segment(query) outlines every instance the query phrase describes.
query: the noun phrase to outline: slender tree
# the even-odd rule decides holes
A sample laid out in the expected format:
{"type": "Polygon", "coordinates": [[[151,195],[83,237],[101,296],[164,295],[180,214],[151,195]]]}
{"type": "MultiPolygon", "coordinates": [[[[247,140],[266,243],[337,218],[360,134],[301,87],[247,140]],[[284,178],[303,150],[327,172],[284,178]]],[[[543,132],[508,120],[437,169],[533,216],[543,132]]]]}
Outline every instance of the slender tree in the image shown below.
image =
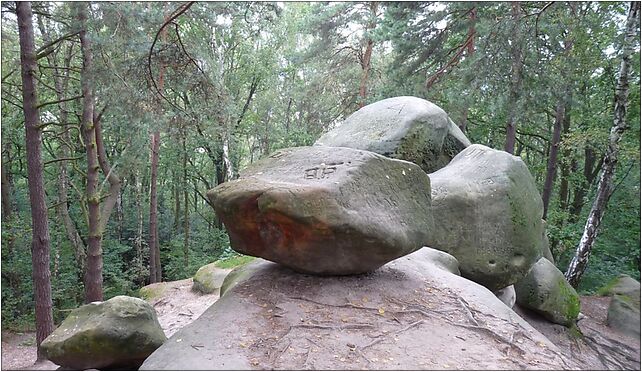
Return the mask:
{"type": "Polygon", "coordinates": [[[565,274],[566,278],[572,286],[577,287],[586,268],[592,248],[597,237],[599,228],[610,198],[615,186],[613,180],[618,159],[619,143],[627,126],[625,119],[628,105],[629,85],[629,75],[631,68],[631,61],[639,26],[640,2],[631,2],[626,25],[624,40],[622,47],[622,58],[619,69],[615,92],[615,102],[613,124],[610,133],[608,147],[604,156],[602,172],[598,184],[597,194],[590,211],[588,217],[581,240],[565,274]]]}
{"type": "Polygon", "coordinates": [[[98,153],[94,120],[94,101],[92,83],[92,64],[91,41],[87,34],[87,8],[90,4],[82,3],[77,3],[77,16],[81,29],[79,34],[80,38],[83,61],[81,73],[81,86],[83,97],[83,105],[81,125],[87,160],[86,193],[88,208],[87,270],[85,277],[85,302],[102,301],[103,297],[102,284],[102,233],[100,217],[100,195],[98,185],[98,180],[100,167],[98,159],[98,153]]]}
{"type": "Polygon", "coordinates": [[[16,10],[19,32],[20,54],[22,77],[23,108],[25,120],[26,145],[29,196],[31,205],[32,227],[32,244],[31,248],[35,306],[36,334],[36,341],[38,348],[38,360],[43,357],[40,351],[39,347],[43,340],[52,332],[54,327],[53,323],[50,272],[50,243],[43,177],[43,164],[41,154],[42,150],[40,118],[35,81],[37,63],[34,42],[31,2],[16,2],[16,10]]]}
{"type": "Polygon", "coordinates": [[[520,24],[521,22],[521,5],[519,1],[511,2],[512,13],[511,13],[514,24],[513,35],[511,42],[511,78],[508,102],[508,119],[506,127],[505,151],[513,154],[515,149],[517,125],[520,109],[519,103],[523,82],[523,75],[522,48],[523,38],[520,24]]]}

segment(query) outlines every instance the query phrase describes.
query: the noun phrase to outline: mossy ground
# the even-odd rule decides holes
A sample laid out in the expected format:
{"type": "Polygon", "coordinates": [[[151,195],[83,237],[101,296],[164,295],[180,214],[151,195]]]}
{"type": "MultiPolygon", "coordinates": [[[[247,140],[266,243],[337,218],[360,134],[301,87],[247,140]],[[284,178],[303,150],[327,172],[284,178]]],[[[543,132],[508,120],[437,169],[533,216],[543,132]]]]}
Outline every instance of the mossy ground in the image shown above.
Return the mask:
{"type": "Polygon", "coordinates": [[[220,268],[227,269],[231,269],[245,264],[250,262],[255,259],[255,257],[243,255],[238,255],[236,256],[230,257],[222,260],[216,261],[215,266],[220,268]]]}

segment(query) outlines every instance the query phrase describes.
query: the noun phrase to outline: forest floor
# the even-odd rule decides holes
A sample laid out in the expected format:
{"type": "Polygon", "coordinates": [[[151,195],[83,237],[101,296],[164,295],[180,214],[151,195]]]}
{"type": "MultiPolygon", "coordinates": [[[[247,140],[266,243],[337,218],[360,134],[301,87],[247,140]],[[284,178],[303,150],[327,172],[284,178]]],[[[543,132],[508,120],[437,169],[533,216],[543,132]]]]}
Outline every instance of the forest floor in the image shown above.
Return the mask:
{"type": "MultiPolygon", "coordinates": [[[[585,337],[581,343],[565,327],[553,324],[534,314],[516,307],[515,311],[559,347],[569,358],[578,361],[585,369],[596,370],[612,369],[617,370],[640,370],[640,340],[628,337],[605,326],[606,316],[610,297],[582,296],[582,312],[585,317],[578,322],[579,329],[585,337]]],[[[202,295],[191,291],[192,278],[179,281],[166,283],[167,287],[161,297],[150,301],[157,311],[160,324],[168,337],[197,318],[212,304],[218,299],[218,294],[202,295]]],[[[15,333],[2,331],[2,370],[56,370],[58,366],[48,361],[36,363],[35,334],[31,332],[23,333],[15,333]]]]}

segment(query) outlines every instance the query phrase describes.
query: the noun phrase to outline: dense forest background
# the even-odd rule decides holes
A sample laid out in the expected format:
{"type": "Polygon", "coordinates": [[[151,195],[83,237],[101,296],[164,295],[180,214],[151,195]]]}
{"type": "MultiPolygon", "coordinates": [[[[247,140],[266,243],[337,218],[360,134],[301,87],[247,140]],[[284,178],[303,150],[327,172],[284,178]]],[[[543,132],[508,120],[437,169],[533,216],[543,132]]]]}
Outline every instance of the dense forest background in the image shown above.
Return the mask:
{"type": "MultiPolygon", "coordinates": [[[[83,19],[76,3],[32,3],[37,62],[36,77],[43,146],[44,180],[49,219],[53,313],[56,323],[86,299],[83,284],[90,238],[101,237],[103,289],[105,299],[118,294],[133,294],[146,283],[190,278],[201,265],[234,255],[225,232],[204,196],[207,190],[238,175],[238,170],[281,147],[311,145],[321,134],[365,104],[402,94],[422,97],[443,107],[473,142],[500,149],[507,149],[507,127],[515,129],[514,144],[508,149],[526,162],[546,202],[549,239],[558,267],[564,272],[577,247],[593,200],[613,118],[614,96],[628,4],[620,2],[561,2],[281,3],[215,2],[211,3],[91,2],[83,19]],[[99,145],[95,169],[87,166],[83,112],[88,91],[93,95],[93,121],[99,145]],[[104,226],[90,226],[92,205],[100,205],[104,226]],[[84,185],[97,176],[97,192],[89,195],[84,185]],[[81,44],[80,29],[91,44],[81,44]]],[[[15,3],[2,2],[2,328],[33,328],[34,314],[31,253],[31,213],[28,193],[19,40],[15,3]]],[[[578,289],[590,293],[621,272],[640,279],[640,62],[639,37],[632,60],[627,128],[621,142],[614,190],[589,265],[578,289]]]]}

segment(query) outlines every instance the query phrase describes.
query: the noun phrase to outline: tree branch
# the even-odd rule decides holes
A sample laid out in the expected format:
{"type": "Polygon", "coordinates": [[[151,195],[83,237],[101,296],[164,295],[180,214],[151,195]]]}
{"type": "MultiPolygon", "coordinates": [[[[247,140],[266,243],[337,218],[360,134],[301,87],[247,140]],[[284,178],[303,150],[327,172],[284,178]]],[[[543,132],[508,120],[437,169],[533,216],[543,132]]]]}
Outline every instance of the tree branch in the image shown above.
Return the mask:
{"type": "Polygon", "coordinates": [[[59,103],[71,101],[85,97],[82,95],[78,95],[80,96],[76,96],[59,100],[54,101],[50,101],[39,104],[37,107],[39,109],[45,106],[55,104],[59,104],[59,103]]]}

